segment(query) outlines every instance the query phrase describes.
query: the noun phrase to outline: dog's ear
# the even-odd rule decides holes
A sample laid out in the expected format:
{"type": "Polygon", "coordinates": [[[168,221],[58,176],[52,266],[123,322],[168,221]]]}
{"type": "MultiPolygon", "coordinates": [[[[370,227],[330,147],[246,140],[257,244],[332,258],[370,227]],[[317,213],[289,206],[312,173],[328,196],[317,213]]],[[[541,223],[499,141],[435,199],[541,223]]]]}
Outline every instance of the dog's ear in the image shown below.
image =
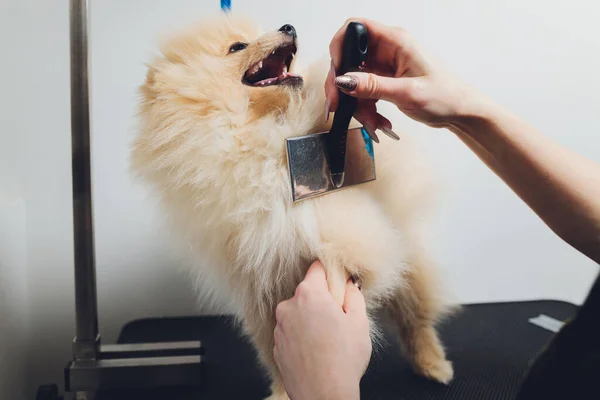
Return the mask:
{"type": "Polygon", "coordinates": [[[144,100],[151,100],[155,98],[155,92],[154,88],[156,83],[156,74],[157,72],[155,67],[151,65],[147,65],[147,70],[145,79],[144,83],[140,86],[140,92],[144,98],[144,100]]]}
{"type": "Polygon", "coordinates": [[[147,65],[147,69],[146,76],[145,84],[151,86],[153,85],[155,81],[155,77],[156,71],[154,67],[150,65],[147,65]]]}
{"type": "Polygon", "coordinates": [[[146,81],[145,79],[144,85],[151,87],[153,86],[156,81],[156,68],[154,65],[150,64],[146,64],[146,81]]]}

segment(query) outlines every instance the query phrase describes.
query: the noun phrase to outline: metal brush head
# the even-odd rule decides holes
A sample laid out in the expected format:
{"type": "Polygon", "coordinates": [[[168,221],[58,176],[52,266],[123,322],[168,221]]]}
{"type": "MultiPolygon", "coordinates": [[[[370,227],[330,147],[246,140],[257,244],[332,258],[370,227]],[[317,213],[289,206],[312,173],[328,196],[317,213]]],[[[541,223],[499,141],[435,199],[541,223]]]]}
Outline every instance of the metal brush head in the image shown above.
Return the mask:
{"type": "Polygon", "coordinates": [[[346,155],[345,162],[343,183],[339,188],[335,185],[330,176],[330,171],[326,157],[326,151],[324,139],[328,132],[317,133],[286,139],[286,148],[293,200],[295,202],[311,198],[366,182],[372,181],[376,179],[375,161],[372,140],[362,128],[352,128],[347,131],[346,155]]]}

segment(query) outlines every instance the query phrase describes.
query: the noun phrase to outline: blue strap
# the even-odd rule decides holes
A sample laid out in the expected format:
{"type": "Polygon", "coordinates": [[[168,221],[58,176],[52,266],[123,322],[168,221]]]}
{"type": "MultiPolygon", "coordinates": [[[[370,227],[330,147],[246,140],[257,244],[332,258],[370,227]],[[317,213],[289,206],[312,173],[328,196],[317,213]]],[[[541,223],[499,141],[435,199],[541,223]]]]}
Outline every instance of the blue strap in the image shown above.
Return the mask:
{"type": "Polygon", "coordinates": [[[221,9],[225,12],[226,12],[230,11],[231,7],[231,0],[222,0],[220,1],[221,9]]]}
{"type": "Polygon", "coordinates": [[[366,147],[368,154],[372,157],[374,157],[374,153],[373,142],[372,140],[365,129],[363,127],[362,130],[361,130],[363,138],[365,142],[366,147]]]}

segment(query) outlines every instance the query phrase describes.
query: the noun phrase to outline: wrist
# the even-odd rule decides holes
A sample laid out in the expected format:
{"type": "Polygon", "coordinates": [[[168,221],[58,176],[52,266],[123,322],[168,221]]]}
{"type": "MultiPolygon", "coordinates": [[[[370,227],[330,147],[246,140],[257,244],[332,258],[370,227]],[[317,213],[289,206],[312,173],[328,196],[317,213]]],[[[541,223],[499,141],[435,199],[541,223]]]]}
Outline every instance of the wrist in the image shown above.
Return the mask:
{"type": "Polygon", "coordinates": [[[360,390],[358,382],[355,384],[347,382],[345,382],[338,386],[333,389],[329,396],[325,396],[322,400],[360,400],[360,390]]]}
{"type": "Polygon", "coordinates": [[[328,379],[320,383],[318,382],[313,386],[312,395],[309,396],[311,400],[360,400],[360,382],[346,377],[342,380],[334,379],[328,379]]]}
{"type": "Polygon", "coordinates": [[[456,111],[448,120],[445,127],[452,132],[458,135],[467,136],[473,138],[479,133],[487,131],[486,126],[490,126],[494,123],[499,107],[493,104],[491,100],[475,90],[475,89],[468,87],[462,94],[457,106],[456,111]]]}

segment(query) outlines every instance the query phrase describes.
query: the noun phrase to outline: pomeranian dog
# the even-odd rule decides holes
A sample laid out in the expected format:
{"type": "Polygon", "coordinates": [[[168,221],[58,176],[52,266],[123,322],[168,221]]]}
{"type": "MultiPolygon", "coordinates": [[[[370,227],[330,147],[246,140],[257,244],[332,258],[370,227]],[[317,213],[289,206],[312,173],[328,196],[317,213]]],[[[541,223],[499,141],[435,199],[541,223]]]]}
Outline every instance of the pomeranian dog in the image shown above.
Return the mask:
{"type": "Polygon", "coordinates": [[[329,290],[341,305],[348,277],[359,278],[376,334],[374,310],[385,311],[394,322],[405,355],[418,374],[446,384],[453,378],[453,370],[436,331],[436,322],[457,308],[446,297],[435,265],[428,259],[424,244],[424,217],[429,216],[432,182],[422,157],[408,138],[376,145],[377,180],[293,204],[284,139],[328,130],[329,125],[323,111],[325,107],[324,81],[330,64],[319,62],[302,73],[295,71],[295,55],[298,47],[296,29],[289,24],[262,34],[252,22],[235,16],[225,16],[187,27],[163,42],[160,55],[150,64],[141,91],[139,132],[132,146],[132,168],[155,192],[170,222],[194,253],[194,269],[209,292],[226,294],[272,380],[270,399],[288,399],[273,358],[275,310],[279,302],[292,297],[312,261],[320,259],[326,268],[329,290]]]}

